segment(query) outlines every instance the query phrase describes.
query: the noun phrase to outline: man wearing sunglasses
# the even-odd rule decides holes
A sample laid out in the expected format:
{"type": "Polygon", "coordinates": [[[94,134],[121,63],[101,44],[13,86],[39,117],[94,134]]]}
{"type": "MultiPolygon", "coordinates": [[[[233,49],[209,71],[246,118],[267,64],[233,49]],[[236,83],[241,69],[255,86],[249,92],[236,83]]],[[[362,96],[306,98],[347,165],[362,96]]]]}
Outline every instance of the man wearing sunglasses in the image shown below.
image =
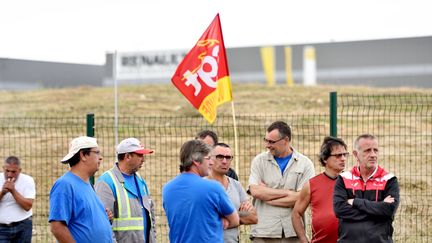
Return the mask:
{"type": "MultiPolygon", "coordinates": [[[[211,146],[216,146],[214,145],[218,143],[218,137],[216,133],[210,130],[202,130],[196,135],[195,139],[199,139],[203,141],[205,143],[211,146]]],[[[238,181],[238,176],[234,169],[233,169],[230,167],[226,173],[226,175],[238,181]]]]}
{"type": "Polygon", "coordinates": [[[320,149],[319,160],[321,164],[324,168],[324,172],[312,178],[304,186],[300,193],[299,198],[295,204],[292,214],[292,222],[295,230],[301,242],[305,243],[309,242],[305,230],[304,214],[308,206],[311,205],[312,216],[311,221],[312,237],[311,242],[314,243],[336,242],[338,237],[338,220],[335,215],[333,209],[333,192],[335,183],[338,175],[344,170],[348,155],[347,146],[342,139],[333,137],[325,137],[320,149]]]}
{"type": "Polygon", "coordinates": [[[362,242],[366,243],[393,242],[392,238],[393,230],[392,224],[399,202],[399,187],[397,179],[394,175],[385,171],[382,167],[378,165],[378,159],[379,151],[377,138],[370,134],[362,134],[355,140],[353,154],[358,163],[349,171],[343,172],[337,179],[334,191],[334,196],[333,200],[335,213],[339,220],[339,229],[338,242],[362,242]]]}
{"type": "Polygon", "coordinates": [[[258,218],[258,224],[252,226],[251,235],[254,242],[300,242],[292,225],[291,216],[292,209],[299,196],[299,192],[307,181],[314,176],[314,166],[311,160],[294,149],[291,145],[291,129],[284,121],[276,121],[268,127],[264,139],[264,144],[267,151],[258,155],[253,159],[251,167],[251,172],[249,180],[249,192],[254,198],[254,206],[256,207],[258,218]]]}
{"type": "MultiPolygon", "coordinates": [[[[240,182],[226,175],[226,173],[230,167],[231,162],[233,158],[232,151],[229,145],[222,143],[216,143],[210,157],[214,162],[212,166],[211,173],[207,178],[218,181],[224,188],[235,209],[239,212],[240,220],[240,224],[248,225],[251,224],[256,224],[258,220],[255,208],[253,206],[249,201],[248,195],[247,195],[240,182]]],[[[238,227],[224,229],[224,243],[235,243],[239,242],[239,232],[238,227]]]]}
{"type": "Polygon", "coordinates": [[[145,156],[153,153],[153,150],[145,148],[137,138],[127,138],[120,142],[116,149],[118,162],[109,170],[100,176],[95,186],[96,192],[106,208],[113,213],[112,227],[116,241],[120,243],[123,242],[156,242],[155,231],[155,222],[154,205],[150,197],[149,190],[145,181],[138,173],[145,160],[145,156]]]}

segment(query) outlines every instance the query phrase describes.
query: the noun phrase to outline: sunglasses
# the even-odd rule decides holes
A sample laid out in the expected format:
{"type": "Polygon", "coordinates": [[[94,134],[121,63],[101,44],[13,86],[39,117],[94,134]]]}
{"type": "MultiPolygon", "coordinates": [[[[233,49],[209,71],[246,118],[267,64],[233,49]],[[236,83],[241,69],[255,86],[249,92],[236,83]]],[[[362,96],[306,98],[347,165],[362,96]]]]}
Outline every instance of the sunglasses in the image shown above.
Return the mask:
{"type": "Polygon", "coordinates": [[[215,160],[223,161],[223,159],[227,159],[225,160],[230,161],[233,159],[233,156],[229,155],[226,155],[218,154],[213,156],[217,159],[215,160]]]}
{"type": "Polygon", "coordinates": [[[330,154],[330,156],[335,156],[337,158],[341,158],[343,156],[347,158],[349,155],[349,153],[347,152],[343,153],[333,154],[330,154]]]}
{"type": "Polygon", "coordinates": [[[286,137],[282,137],[284,138],[281,138],[277,140],[269,140],[265,138],[263,138],[263,142],[267,144],[271,144],[272,145],[284,139],[286,137]]]}

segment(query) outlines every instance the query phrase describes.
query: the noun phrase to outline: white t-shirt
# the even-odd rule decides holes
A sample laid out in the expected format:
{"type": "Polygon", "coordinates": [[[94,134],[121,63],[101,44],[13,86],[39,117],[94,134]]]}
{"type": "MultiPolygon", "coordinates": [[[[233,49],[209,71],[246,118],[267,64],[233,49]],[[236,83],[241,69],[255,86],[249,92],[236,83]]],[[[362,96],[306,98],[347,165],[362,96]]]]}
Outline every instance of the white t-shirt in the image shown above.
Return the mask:
{"type": "MultiPolygon", "coordinates": [[[[6,193],[0,201],[0,223],[7,224],[15,222],[21,221],[31,216],[32,216],[32,210],[26,211],[18,204],[14,198],[11,193],[6,193]]],[[[20,173],[18,177],[17,181],[15,181],[15,188],[24,198],[28,198],[35,199],[36,194],[35,185],[34,181],[32,177],[22,173],[20,173]]],[[[0,173],[0,191],[3,187],[5,180],[4,173],[0,173]]]]}

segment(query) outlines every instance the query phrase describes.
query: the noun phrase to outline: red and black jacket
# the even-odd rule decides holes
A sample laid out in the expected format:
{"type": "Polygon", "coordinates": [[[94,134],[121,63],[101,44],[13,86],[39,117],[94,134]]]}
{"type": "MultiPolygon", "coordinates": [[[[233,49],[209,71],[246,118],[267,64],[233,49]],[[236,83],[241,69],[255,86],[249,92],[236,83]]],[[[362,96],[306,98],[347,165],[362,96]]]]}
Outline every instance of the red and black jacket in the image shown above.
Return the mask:
{"type": "Polygon", "coordinates": [[[373,243],[378,242],[392,242],[393,229],[392,224],[399,202],[399,187],[397,179],[394,175],[386,172],[383,168],[379,166],[371,177],[365,183],[361,177],[359,169],[356,165],[351,171],[343,172],[337,179],[334,191],[333,204],[335,214],[339,219],[338,242],[348,242],[352,243],[357,242],[373,243]],[[382,201],[390,194],[396,201],[392,203],[386,203],[382,201]],[[353,206],[347,203],[347,199],[354,199],[353,206]]]}

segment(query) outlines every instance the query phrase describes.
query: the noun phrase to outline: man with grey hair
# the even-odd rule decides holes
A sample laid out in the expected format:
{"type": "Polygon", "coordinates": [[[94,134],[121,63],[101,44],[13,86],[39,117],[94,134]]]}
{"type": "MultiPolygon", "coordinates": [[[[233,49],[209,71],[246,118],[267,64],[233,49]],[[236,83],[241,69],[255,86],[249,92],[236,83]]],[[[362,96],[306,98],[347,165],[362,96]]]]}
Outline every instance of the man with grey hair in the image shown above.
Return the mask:
{"type": "Polygon", "coordinates": [[[33,179],[31,176],[21,173],[21,162],[19,158],[15,156],[9,156],[5,161],[3,167],[3,171],[0,175],[0,242],[19,242],[30,243],[32,236],[32,205],[36,195],[35,184],[33,179]]]}
{"type": "Polygon", "coordinates": [[[180,243],[208,242],[223,243],[223,229],[235,227],[239,226],[239,216],[223,188],[218,182],[201,178],[208,175],[210,166],[212,162],[209,155],[212,149],[211,147],[200,140],[190,140],[183,144],[180,151],[180,169],[181,173],[165,185],[162,192],[163,201],[163,205],[168,221],[170,243],[180,243]]]}
{"type": "Polygon", "coordinates": [[[393,230],[392,224],[399,202],[399,187],[397,179],[393,174],[389,173],[378,165],[378,159],[379,151],[377,138],[370,134],[362,134],[355,140],[353,154],[358,163],[349,171],[343,172],[337,179],[334,191],[333,203],[335,215],[339,218],[338,242],[363,242],[367,243],[372,242],[393,242],[392,238],[393,230]]]}

